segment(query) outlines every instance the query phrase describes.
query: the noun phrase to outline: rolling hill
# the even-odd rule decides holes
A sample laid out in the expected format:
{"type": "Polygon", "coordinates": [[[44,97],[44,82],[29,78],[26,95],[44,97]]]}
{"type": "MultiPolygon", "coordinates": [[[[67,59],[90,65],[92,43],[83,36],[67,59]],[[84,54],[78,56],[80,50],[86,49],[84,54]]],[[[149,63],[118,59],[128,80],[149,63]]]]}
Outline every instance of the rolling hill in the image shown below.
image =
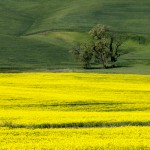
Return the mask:
{"type": "Polygon", "coordinates": [[[133,73],[150,73],[150,49],[149,37],[150,35],[150,0],[144,0],[142,1],[138,0],[134,1],[134,0],[94,0],[90,1],[84,0],[34,0],[6,0],[4,1],[0,1],[0,68],[1,72],[6,71],[42,71],[62,69],[77,70],[81,70],[80,66],[72,57],[68,52],[71,46],[74,41],[81,41],[86,39],[87,32],[95,25],[99,23],[111,26],[113,30],[125,32],[132,34],[137,34],[143,37],[147,41],[140,45],[139,42],[136,38],[131,39],[124,44],[123,48],[127,53],[120,58],[119,65],[124,67],[107,71],[101,70],[103,72],[133,73]]]}

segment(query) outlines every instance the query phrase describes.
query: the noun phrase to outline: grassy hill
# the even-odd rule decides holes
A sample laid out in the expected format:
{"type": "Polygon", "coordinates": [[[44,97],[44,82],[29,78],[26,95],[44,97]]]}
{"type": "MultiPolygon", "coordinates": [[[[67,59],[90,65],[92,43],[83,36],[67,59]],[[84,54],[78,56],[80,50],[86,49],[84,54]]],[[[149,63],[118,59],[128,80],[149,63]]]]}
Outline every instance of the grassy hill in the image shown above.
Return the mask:
{"type": "MultiPolygon", "coordinates": [[[[18,70],[16,71],[38,70],[36,71],[54,69],[67,69],[76,70],[80,69],[80,65],[74,61],[68,51],[74,41],[81,41],[86,39],[87,32],[90,28],[99,23],[106,24],[112,26],[113,30],[126,32],[140,35],[149,40],[150,32],[150,10],[149,8],[150,4],[149,0],[138,1],[130,0],[95,0],[91,1],[83,0],[33,0],[6,0],[0,2],[0,70],[5,71],[18,70]]],[[[134,73],[150,73],[150,59],[149,61],[150,53],[150,46],[149,42],[140,45],[137,40],[133,39],[126,42],[123,47],[124,51],[128,52],[127,54],[122,56],[119,61],[118,64],[124,67],[107,71],[101,70],[103,72],[111,72],[134,73]]]]}

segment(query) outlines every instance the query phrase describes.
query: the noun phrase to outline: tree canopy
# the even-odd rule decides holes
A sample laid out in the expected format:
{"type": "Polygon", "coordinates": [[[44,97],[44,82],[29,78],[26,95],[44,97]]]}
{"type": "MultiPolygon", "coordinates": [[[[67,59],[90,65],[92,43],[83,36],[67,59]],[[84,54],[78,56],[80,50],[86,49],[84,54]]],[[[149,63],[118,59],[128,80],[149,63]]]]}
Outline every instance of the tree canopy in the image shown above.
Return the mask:
{"type": "Polygon", "coordinates": [[[102,64],[104,68],[112,68],[116,66],[116,63],[120,55],[119,51],[121,46],[125,40],[126,38],[126,36],[122,33],[115,32],[111,31],[109,26],[98,24],[90,30],[89,34],[90,34],[91,39],[90,43],[89,41],[85,43],[78,43],[74,45],[71,51],[75,58],[81,62],[84,68],[90,68],[92,62],[99,64],[102,64]]]}

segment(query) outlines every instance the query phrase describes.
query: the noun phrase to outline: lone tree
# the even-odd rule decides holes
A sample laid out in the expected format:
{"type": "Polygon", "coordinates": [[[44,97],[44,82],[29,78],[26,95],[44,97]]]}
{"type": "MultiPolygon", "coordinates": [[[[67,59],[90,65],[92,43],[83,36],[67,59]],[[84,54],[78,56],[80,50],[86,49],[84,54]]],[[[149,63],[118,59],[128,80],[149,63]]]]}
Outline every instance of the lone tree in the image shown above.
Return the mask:
{"type": "Polygon", "coordinates": [[[81,62],[83,67],[83,68],[87,69],[90,68],[90,64],[92,59],[93,53],[93,45],[88,43],[84,43],[80,44],[82,43],[78,43],[76,44],[75,44],[71,51],[75,58],[81,62]]]}
{"type": "Polygon", "coordinates": [[[111,32],[109,27],[105,25],[101,25],[99,24],[92,29],[91,29],[89,33],[91,37],[92,42],[82,43],[81,44],[79,43],[74,46],[71,51],[75,57],[76,58],[82,63],[84,68],[86,68],[86,69],[90,67],[92,61],[99,64],[102,63],[103,67],[106,68],[111,68],[115,67],[115,63],[117,62],[118,58],[120,55],[119,50],[121,46],[126,39],[126,37],[124,34],[115,32],[111,32]]]}

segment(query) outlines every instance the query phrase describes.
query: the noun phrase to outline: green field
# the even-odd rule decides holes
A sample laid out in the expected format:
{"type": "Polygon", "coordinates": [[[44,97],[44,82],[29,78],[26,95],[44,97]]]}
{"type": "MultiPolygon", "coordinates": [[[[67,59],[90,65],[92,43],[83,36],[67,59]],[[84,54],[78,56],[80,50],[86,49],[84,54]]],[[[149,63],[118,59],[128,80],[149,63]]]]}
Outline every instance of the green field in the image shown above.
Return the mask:
{"type": "MultiPolygon", "coordinates": [[[[94,0],[90,1],[82,0],[62,0],[64,1],[56,0],[25,0],[27,1],[19,0],[6,0],[0,2],[0,72],[21,71],[47,71],[51,70],[74,71],[82,71],[81,67],[72,57],[68,52],[74,41],[84,41],[86,38],[87,32],[95,25],[99,23],[106,24],[112,26],[112,30],[119,31],[140,35],[148,41],[140,45],[138,40],[128,40],[123,46],[123,53],[126,53],[119,58],[118,66],[121,67],[109,71],[102,70],[99,72],[120,73],[139,73],[148,74],[150,73],[149,60],[150,52],[149,50],[150,46],[149,42],[150,28],[150,11],[149,7],[150,3],[149,0],[138,1],[130,0],[125,1],[123,0],[94,0]]],[[[99,71],[99,70],[89,70],[92,71],[99,71]]]]}
{"type": "Polygon", "coordinates": [[[0,141],[1,145],[0,149],[6,149],[10,150],[15,149],[40,149],[66,149],[70,150],[81,149],[95,150],[100,149],[108,150],[129,149],[134,150],[139,149],[143,150],[150,149],[149,139],[150,140],[149,130],[150,122],[150,75],[126,75],[122,74],[118,75],[112,74],[97,74],[89,73],[91,74],[79,73],[17,73],[0,74],[0,141]]]}

